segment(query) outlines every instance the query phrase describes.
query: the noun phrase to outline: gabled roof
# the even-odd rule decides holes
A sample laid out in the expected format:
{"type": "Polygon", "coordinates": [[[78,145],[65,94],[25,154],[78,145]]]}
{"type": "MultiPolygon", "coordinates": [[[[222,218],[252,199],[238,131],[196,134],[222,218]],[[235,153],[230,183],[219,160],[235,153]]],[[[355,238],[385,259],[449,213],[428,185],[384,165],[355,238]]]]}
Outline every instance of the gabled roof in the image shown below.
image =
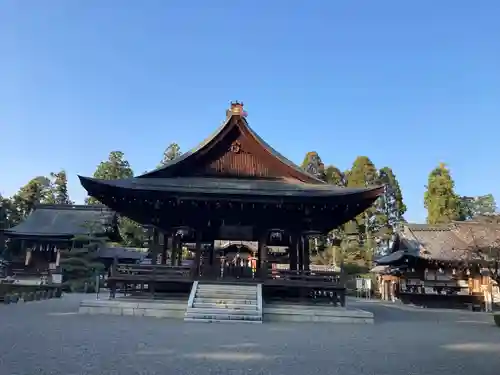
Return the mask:
{"type": "Polygon", "coordinates": [[[290,174],[295,178],[303,182],[317,184],[324,184],[325,182],[314,176],[308,173],[278,152],[260,137],[249,125],[244,115],[242,104],[238,103],[232,103],[230,111],[228,110],[226,121],[209,137],[196,147],[157,169],[137,177],[140,178],[154,178],[177,177],[178,171],[184,167],[190,160],[198,158],[202,154],[208,151],[223,140],[234,128],[238,128],[241,133],[251,138],[267,153],[289,170],[290,174]]]}
{"type": "Polygon", "coordinates": [[[470,253],[468,245],[460,239],[450,226],[446,225],[434,225],[408,224],[403,227],[401,234],[401,242],[400,247],[404,247],[407,251],[412,253],[416,256],[429,259],[440,260],[465,260],[470,253]]]}
{"type": "Polygon", "coordinates": [[[6,236],[11,237],[66,237],[70,238],[76,236],[90,235],[99,236],[105,236],[117,230],[115,220],[116,214],[105,206],[99,205],[92,206],[88,205],[38,205],[32,213],[21,223],[5,231],[6,236]]]}
{"type": "Polygon", "coordinates": [[[376,261],[379,264],[386,264],[391,263],[408,256],[443,261],[448,261],[479,260],[480,256],[477,252],[491,247],[496,248],[500,248],[500,224],[490,223],[486,223],[482,221],[457,221],[446,225],[412,224],[405,224],[399,234],[399,245],[395,252],[376,261]]]}

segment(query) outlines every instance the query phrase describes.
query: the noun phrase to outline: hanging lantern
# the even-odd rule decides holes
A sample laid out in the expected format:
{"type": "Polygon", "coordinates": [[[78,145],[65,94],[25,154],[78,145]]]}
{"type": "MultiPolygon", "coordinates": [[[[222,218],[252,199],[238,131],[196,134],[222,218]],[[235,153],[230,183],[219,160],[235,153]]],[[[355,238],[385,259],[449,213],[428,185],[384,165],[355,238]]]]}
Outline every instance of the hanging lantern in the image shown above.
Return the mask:
{"type": "Polygon", "coordinates": [[[456,275],[456,271],[454,268],[452,271],[452,275],[456,275]]]}

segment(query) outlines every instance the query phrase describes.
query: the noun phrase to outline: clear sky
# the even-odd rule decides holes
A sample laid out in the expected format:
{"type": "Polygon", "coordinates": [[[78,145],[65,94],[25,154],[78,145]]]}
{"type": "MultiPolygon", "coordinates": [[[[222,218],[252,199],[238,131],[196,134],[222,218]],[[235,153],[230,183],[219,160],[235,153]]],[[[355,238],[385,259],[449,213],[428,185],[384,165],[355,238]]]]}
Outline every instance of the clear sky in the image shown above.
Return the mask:
{"type": "Polygon", "coordinates": [[[64,168],[68,172],[72,200],[83,202],[85,194],[75,175],[90,175],[111,150],[123,151],[137,174],[156,167],[166,146],[175,140],[184,151],[198,144],[220,124],[231,99],[244,101],[252,128],[283,154],[299,164],[307,151],[316,150],[326,164],[334,164],[342,170],[349,168],[357,155],[368,155],[378,167],[391,166],[399,179],[408,209],[406,219],[422,223],[426,216],[422,201],[428,174],[440,161],[449,164],[459,193],[469,195],[493,193],[500,202],[499,152],[500,148],[500,0],[341,1],[337,0],[253,0],[136,1],[114,0],[2,0],[0,6],[0,193],[10,195],[31,178],[64,168]]]}

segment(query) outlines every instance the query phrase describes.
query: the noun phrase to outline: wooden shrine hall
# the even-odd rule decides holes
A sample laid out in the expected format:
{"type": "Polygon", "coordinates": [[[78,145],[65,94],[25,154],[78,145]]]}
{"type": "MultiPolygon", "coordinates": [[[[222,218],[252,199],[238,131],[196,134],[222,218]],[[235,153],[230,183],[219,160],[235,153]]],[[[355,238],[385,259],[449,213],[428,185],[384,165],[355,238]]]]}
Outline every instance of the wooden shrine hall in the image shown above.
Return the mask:
{"type": "MultiPolygon", "coordinates": [[[[154,227],[153,265],[136,266],[134,270],[122,271],[141,276],[141,266],[150,280],[161,281],[225,280],[230,275],[224,271],[229,261],[212,246],[215,240],[258,241],[258,246],[252,262],[243,260],[241,264],[254,270],[231,280],[240,282],[253,281],[266,285],[276,283],[291,285],[298,283],[316,282],[314,276],[321,276],[323,281],[326,276],[313,273],[309,268],[309,236],[325,234],[363,212],[383,193],[383,186],[353,189],[330,185],[303,170],[276,151],[249,127],[242,103],[234,102],[226,112],[226,119],[213,135],[195,148],[158,169],[134,178],[118,180],[103,180],[79,176],[81,183],[88,193],[113,210],[141,224],[154,227]],[[277,277],[268,264],[267,249],[268,245],[287,246],[289,269],[277,277]],[[182,243],[195,243],[191,265],[184,265],[181,258],[182,243]],[[158,253],[163,253],[159,264],[153,273],[158,253]]],[[[111,280],[125,280],[118,268],[111,280]]]]}

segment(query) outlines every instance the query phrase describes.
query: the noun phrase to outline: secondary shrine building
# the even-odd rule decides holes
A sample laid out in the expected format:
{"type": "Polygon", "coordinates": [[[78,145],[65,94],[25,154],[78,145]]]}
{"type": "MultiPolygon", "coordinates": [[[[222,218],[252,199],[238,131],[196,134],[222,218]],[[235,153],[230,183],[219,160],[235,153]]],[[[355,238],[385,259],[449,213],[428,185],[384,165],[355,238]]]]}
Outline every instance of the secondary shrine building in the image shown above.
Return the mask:
{"type": "Polygon", "coordinates": [[[153,256],[153,264],[160,258],[160,263],[181,266],[182,260],[181,242],[195,244],[190,275],[191,279],[218,279],[224,276],[224,253],[218,254],[213,245],[215,240],[257,241],[256,250],[249,268],[255,269],[251,274],[253,279],[267,279],[270,274],[268,245],[286,246],[289,268],[298,272],[309,270],[309,237],[313,234],[325,234],[363,212],[383,193],[383,187],[373,187],[357,189],[344,188],[330,185],[303,170],[276,151],[249,127],[242,103],[235,102],[226,113],[226,119],[220,128],[200,145],[158,169],[134,178],[119,180],[103,180],[79,176],[81,183],[88,193],[113,210],[141,224],[154,227],[155,238],[164,237],[163,241],[156,240],[152,250],[162,257],[153,256]]]}

